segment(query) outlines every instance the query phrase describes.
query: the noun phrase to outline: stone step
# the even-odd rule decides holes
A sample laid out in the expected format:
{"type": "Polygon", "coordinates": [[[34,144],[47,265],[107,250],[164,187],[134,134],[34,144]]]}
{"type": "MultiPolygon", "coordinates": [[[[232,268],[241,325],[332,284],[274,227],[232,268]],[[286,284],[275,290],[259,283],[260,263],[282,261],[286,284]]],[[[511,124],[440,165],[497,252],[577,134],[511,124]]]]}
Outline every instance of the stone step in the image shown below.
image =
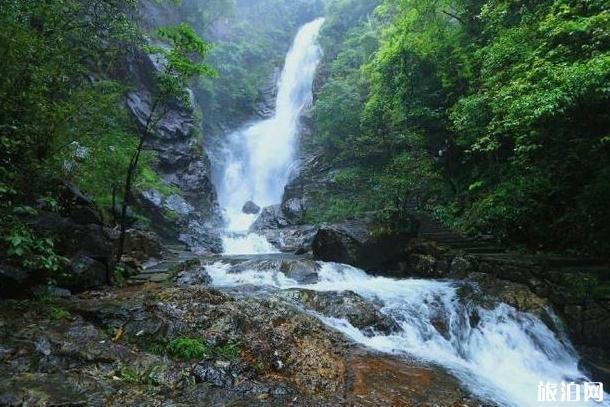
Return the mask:
{"type": "Polygon", "coordinates": [[[419,235],[419,237],[424,238],[431,240],[466,240],[466,238],[460,235],[451,233],[423,233],[419,235]]]}
{"type": "Polygon", "coordinates": [[[541,258],[550,266],[562,268],[566,267],[570,267],[597,266],[608,265],[608,261],[604,259],[596,258],[567,257],[555,256],[546,256],[541,258]]]}
{"type": "Polygon", "coordinates": [[[492,245],[488,243],[482,242],[470,242],[466,241],[456,242],[445,242],[439,241],[438,244],[442,246],[446,246],[450,247],[454,249],[480,249],[489,248],[502,249],[501,252],[507,251],[501,247],[492,245]]]}
{"type": "Polygon", "coordinates": [[[154,274],[140,274],[133,276],[129,278],[129,282],[135,283],[150,282],[156,282],[158,283],[167,281],[171,278],[171,274],[167,273],[156,273],[154,274]]]}
{"type": "Polygon", "coordinates": [[[470,247],[466,248],[461,248],[465,253],[470,254],[501,254],[505,253],[506,249],[499,247],[470,247]]]}
{"type": "Polygon", "coordinates": [[[148,274],[152,273],[170,271],[181,265],[198,258],[198,256],[187,256],[163,260],[157,263],[148,266],[144,268],[143,273],[148,274]]]}
{"type": "Polygon", "coordinates": [[[596,275],[606,279],[610,279],[610,268],[609,264],[604,266],[580,266],[560,267],[556,267],[548,270],[551,273],[555,272],[557,273],[580,274],[584,273],[596,275]]]}

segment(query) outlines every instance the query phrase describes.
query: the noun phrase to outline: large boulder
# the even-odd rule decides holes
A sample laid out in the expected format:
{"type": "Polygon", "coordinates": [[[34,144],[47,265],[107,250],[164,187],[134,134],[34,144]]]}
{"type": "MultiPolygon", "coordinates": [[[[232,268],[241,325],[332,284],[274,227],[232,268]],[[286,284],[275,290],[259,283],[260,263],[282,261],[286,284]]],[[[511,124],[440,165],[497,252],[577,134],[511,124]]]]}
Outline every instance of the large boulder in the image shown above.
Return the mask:
{"type": "Polygon", "coordinates": [[[313,240],[319,228],[318,226],[310,225],[297,225],[279,229],[268,229],[259,231],[257,232],[265,236],[265,238],[282,252],[292,252],[298,254],[304,254],[310,252],[313,240]]]}
{"type": "Polygon", "coordinates": [[[68,288],[73,291],[83,291],[89,289],[102,287],[108,282],[108,270],[105,264],[90,257],[85,252],[80,252],[71,258],[68,270],[57,278],[57,283],[62,287],[68,288]]]}
{"type": "Polygon", "coordinates": [[[399,328],[391,318],[381,313],[378,307],[371,303],[352,291],[332,292],[322,292],[304,289],[293,289],[281,292],[281,295],[321,314],[328,317],[348,320],[350,324],[369,335],[373,335],[379,333],[386,335],[396,332],[399,328]]]}
{"type": "Polygon", "coordinates": [[[312,243],[313,254],[316,259],[343,263],[366,269],[384,269],[393,265],[404,258],[406,242],[413,236],[409,233],[381,234],[374,233],[372,222],[365,220],[354,220],[340,224],[323,226],[318,231],[312,243]]]}
{"type": "Polygon", "coordinates": [[[282,273],[288,278],[293,280],[300,284],[313,284],[319,281],[319,275],[320,267],[319,263],[309,259],[303,258],[284,258],[272,256],[267,258],[265,257],[249,259],[241,261],[235,261],[228,270],[228,273],[234,274],[249,271],[255,271],[259,273],[269,273],[273,274],[282,273]]]}
{"type": "Polygon", "coordinates": [[[179,273],[176,278],[176,284],[179,286],[204,286],[208,285],[212,283],[212,279],[210,275],[206,271],[205,267],[196,267],[196,268],[185,270],[179,273]]]}
{"type": "Polygon", "coordinates": [[[33,270],[30,270],[5,264],[0,264],[0,298],[11,298],[23,293],[24,289],[32,285],[40,280],[37,275],[33,270]]]}
{"type": "Polygon", "coordinates": [[[242,212],[246,214],[250,214],[254,215],[259,213],[261,209],[257,204],[252,201],[247,201],[242,208],[242,212]]]}
{"type": "Polygon", "coordinates": [[[126,231],[124,250],[124,255],[139,261],[145,261],[151,258],[161,258],[164,250],[160,238],[155,233],[134,229],[130,229],[126,231]]]}
{"type": "Polygon", "coordinates": [[[259,216],[249,229],[252,231],[256,231],[282,228],[286,227],[290,225],[290,221],[286,217],[283,212],[280,204],[274,205],[263,208],[259,216]]]}

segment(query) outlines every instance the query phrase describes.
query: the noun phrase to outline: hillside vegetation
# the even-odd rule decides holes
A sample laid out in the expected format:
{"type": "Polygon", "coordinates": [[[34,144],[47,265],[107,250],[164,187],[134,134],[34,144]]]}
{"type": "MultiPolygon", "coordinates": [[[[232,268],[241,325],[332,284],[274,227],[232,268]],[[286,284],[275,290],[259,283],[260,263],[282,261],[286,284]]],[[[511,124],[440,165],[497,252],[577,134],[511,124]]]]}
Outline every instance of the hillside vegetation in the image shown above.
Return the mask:
{"type": "Polygon", "coordinates": [[[433,212],[443,221],[470,234],[493,234],[501,240],[535,249],[604,254],[609,249],[610,221],[607,205],[610,198],[610,114],[608,107],[610,96],[610,15],[607,2],[600,0],[490,1],[472,0],[410,0],[360,1],[342,0],[331,3],[322,40],[327,53],[322,74],[329,79],[318,92],[314,111],[316,143],[341,171],[335,178],[339,191],[333,200],[319,200],[316,216],[321,219],[338,218],[373,209],[400,210],[410,198],[416,198],[421,207],[433,212]]]}

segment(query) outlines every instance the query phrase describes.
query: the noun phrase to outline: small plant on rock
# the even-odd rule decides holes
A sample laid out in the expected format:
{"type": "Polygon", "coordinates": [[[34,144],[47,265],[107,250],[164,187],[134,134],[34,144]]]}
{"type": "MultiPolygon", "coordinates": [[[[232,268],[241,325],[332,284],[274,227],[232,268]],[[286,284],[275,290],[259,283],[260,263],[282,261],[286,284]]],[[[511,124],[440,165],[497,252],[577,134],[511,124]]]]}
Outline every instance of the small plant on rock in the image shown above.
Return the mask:
{"type": "Polygon", "coordinates": [[[200,359],[210,354],[209,349],[205,342],[200,339],[184,337],[180,337],[171,341],[166,348],[167,353],[171,356],[177,358],[187,361],[200,359]]]}

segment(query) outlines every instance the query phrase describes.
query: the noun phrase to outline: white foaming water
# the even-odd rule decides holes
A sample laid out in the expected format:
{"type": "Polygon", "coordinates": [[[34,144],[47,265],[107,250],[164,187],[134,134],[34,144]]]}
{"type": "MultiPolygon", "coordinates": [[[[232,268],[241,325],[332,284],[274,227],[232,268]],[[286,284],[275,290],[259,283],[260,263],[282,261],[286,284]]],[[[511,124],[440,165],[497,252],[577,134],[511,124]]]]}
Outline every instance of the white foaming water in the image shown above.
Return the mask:
{"type": "MultiPolygon", "coordinates": [[[[560,395],[559,384],[563,381],[575,381],[588,380],[578,368],[577,355],[569,342],[560,338],[536,317],[503,304],[487,309],[460,298],[458,294],[459,283],[455,282],[410,279],[400,280],[371,276],[353,267],[332,263],[321,263],[318,283],[303,286],[276,270],[248,270],[238,273],[229,273],[230,266],[219,262],[207,268],[216,286],[229,287],[244,285],[267,286],[279,288],[305,288],[320,291],[352,291],[371,301],[382,305],[381,312],[393,318],[402,330],[394,334],[368,336],[345,320],[318,316],[327,324],[337,329],[357,342],[376,350],[387,353],[412,356],[448,369],[475,395],[501,406],[520,407],[538,406],[538,383],[545,382],[557,383],[558,388],[557,401],[560,395]]],[[[607,402],[603,404],[581,401],[566,404],[576,406],[609,406],[607,402]]],[[[542,403],[549,406],[563,406],[567,403],[558,401],[542,403]]]]}
{"type": "Polygon", "coordinates": [[[247,233],[249,234],[244,234],[232,236],[223,236],[223,243],[224,253],[230,255],[252,254],[259,253],[275,253],[280,252],[270,244],[265,237],[254,233],[247,233]]]}
{"type": "Polygon", "coordinates": [[[250,200],[263,207],[281,202],[284,188],[290,177],[295,158],[295,147],[299,130],[299,118],[303,110],[312,100],[312,87],[314,75],[321,56],[321,49],[316,43],[319,31],[324,21],[321,17],[305,25],[300,29],[286,58],[284,67],[279,82],[274,116],[239,130],[229,136],[223,152],[225,166],[219,191],[219,201],[225,212],[229,231],[246,231],[257,217],[241,213],[243,205],[250,200]]]}

